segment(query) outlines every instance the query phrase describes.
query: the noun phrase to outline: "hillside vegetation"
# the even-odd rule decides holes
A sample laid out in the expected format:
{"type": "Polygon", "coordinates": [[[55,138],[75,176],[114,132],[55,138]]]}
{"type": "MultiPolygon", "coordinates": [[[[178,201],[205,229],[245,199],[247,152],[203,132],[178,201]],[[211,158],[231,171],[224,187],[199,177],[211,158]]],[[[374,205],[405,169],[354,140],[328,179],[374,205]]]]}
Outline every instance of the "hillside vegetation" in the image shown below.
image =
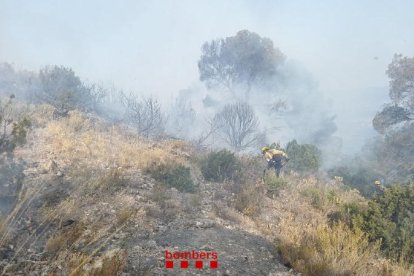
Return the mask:
{"type": "Polygon", "coordinates": [[[61,66],[47,66],[36,72],[16,71],[10,64],[0,64],[0,275],[198,275],[201,271],[194,268],[165,270],[165,251],[216,251],[220,265],[215,272],[205,268],[201,272],[223,275],[414,275],[414,169],[413,165],[414,59],[395,54],[387,72],[390,79],[390,101],[373,117],[373,125],[379,136],[354,157],[342,156],[338,137],[332,136],[338,128],[321,95],[298,68],[288,64],[286,57],[269,39],[244,29],[233,36],[204,43],[198,66],[201,81],[206,87],[184,89],[166,110],[155,97],[109,89],[82,81],[72,69],[61,66]],[[286,151],[288,157],[280,178],[271,170],[265,170],[267,164],[259,150],[265,146],[286,151]],[[269,140],[288,135],[292,140],[284,145],[269,140]],[[335,163],[329,168],[325,157],[335,163]]]}
{"type": "MultiPolygon", "coordinates": [[[[292,268],[291,272],[276,261],[260,267],[251,263],[247,267],[252,275],[265,271],[281,275],[299,272],[303,275],[410,275],[412,238],[409,234],[411,224],[407,216],[412,210],[407,209],[412,193],[390,190],[370,201],[337,180],[321,180],[315,176],[302,177],[296,172],[286,172],[283,178],[276,178],[272,172],[261,178],[263,162],[260,156],[236,155],[229,152],[207,152],[196,150],[187,142],[179,140],[150,140],[139,137],[125,127],[112,125],[96,117],[92,117],[75,110],[68,113],[67,117],[53,119],[53,108],[46,105],[28,107],[25,111],[32,123],[25,146],[14,149],[14,158],[2,158],[2,167],[24,159],[24,176],[16,180],[16,197],[10,212],[3,216],[1,227],[1,268],[4,274],[36,272],[57,275],[112,275],[122,272],[133,274],[156,274],[164,272],[162,254],[170,246],[159,240],[170,238],[174,244],[174,237],[164,237],[167,233],[194,231],[200,235],[237,235],[250,235],[246,240],[259,237],[271,245],[270,254],[292,268]],[[386,237],[395,237],[394,231],[408,234],[400,247],[386,237]],[[396,226],[389,225],[390,206],[394,206],[399,216],[396,226]],[[408,199],[406,204],[400,200],[401,196],[408,199]],[[385,222],[388,228],[380,228],[385,222]]],[[[236,268],[238,254],[248,256],[254,245],[248,250],[221,252],[222,270],[237,274],[243,271],[236,268]]],[[[196,248],[207,245],[194,243],[191,247],[196,248]]],[[[251,258],[259,260],[260,255],[252,253],[251,258]]]]}

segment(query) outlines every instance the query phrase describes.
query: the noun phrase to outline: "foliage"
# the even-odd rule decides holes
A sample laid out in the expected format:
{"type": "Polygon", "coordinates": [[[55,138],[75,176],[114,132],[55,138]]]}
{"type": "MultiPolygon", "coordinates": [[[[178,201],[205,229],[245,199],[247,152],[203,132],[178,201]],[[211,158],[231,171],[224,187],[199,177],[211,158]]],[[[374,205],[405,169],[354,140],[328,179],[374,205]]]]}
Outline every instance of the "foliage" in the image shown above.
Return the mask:
{"type": "Polygon", "coordinates": [[[221,150],[221,151],[209,153],[205,159],[201,161],[201,171],[205,179],[212,181],[221,182],[227,179],[232,179],[235,175],[240,169],[239,163],[235,155],[231,152],[227,150],[221,150]]]}
{"type": "Polygon", "coordinates": [[[264,177],[264,182],[266,186],[267,190],[267,195],[272,198],[273,197],[277,195],[278,195],[280,190],[287,186],[288,182],[283,178],[282,177],[278,177],[273,173],[266,173],[264,177]]]}
{"type": "Polygon", "coordinates": [[[365,264],[369,262],[370,257],[375,253],[377,247],[371,245],[366,235],[360,230],[352,230],[342,223],[331,226],[318,226],[313,230],[302,237],[299,243],[295,244],[281,244],[279,248],[286,261],[288,261],[293,267],[304,275],[351,275],[360,272],[364,269],[365,264]]]}
{"type": "Polygon", "coordinates": [[[351,229],[357,229],[355,228],[361,229],[361,225],[363,224],[363,215],[362,217],[363,210],[360,204],[353,202],[341,204],[340,205],[338,201],[339,208],[338,209],[334,211],[329,213],[327,217],[328,217],[331,226],[332,225],[341,222],[346,224],[351,229]]]}
{"type": "Polygon", "coordinates": [[[286,167],[300,172],[315,172],[319,169],[321,161],[321,153],[319,149],[315,146],[310,144],[298,144],[296,140],[292,140],[287,144],[286,148],[286,152],[290,160],[286,167]]]}
{"type": "Polygon", "coordinates": [[[413,86],[414,78],[414,58],[404,57],[400,54],[395,54],[392,61],[388,67],[387,73],[390,79],[390,92],[389,94],[390,98],[395,105],[398,105],[406,108],[412,112],[414,111],[414,84],[413,86]]]}
{"type": "Polygon", "coordinates": [[[377,132],[381,134],[385,134],[390,127],[401,122],[404,122],[410,120],[410,112],[406,109],[402,107],[395,105],[391,105],[393,106],[387,106],[381,111],[376,114],[372,122],[374,128],[377,132]]]}
{"type": "Polygon", "coordinates": [[[147,138],[152,137],[156,137],[162,134],[164,130],[164,121],[161,110],[161,106],[155,98],[150,97],[139,99],[132,95],[128,96],[123,95],[123,103],[126,108],[126,115],[129,121],[137,130],[140,134],[147,138]]]}
{"type": "Polygon", "coordinates": [[[382,240],[381,248],[386,255],[395,260],[414,264],[414,184],[404,185],[396,185],[386,189],[384,193],[376,196],[370,201],[368,210],[364,215],[364,221],[363,228],[369,235],[372,240],[382,240]]]}
{"type": "Polygon", "coordinates": [[[342,177],[342,183],[348,186],[356,189],[362,193],[363,195],[368,197],[373,195],[377,190],[374,184],[374,182],[380,178],[381,176],[377,173],[371,169],[361,164],[361,165],[354,169],[350,167],[346,166],[340,166],[332,168],[328,171],[328,175],[332,178],[336,176],[342,177]]]}
{"type": "Polygon", "coordinates": [[[398,182],[403,183],[414,180],[414,123],[406,123],[405,125],[400,127],[399,129],[387,132],[383,137],[379,137],[375,142],[373,146],[374,158],[374,163],[376,170],[381,171],[388,183],[398,182]]]}
{"type": "Polygon", "coordinates": [[[414,143],[413,139],[414,135],[414,85],[414,58],[405,57],[396,54],[388,67],[387,73],[390,80],[389,96],[391,101],[380,111],[375,116],[372,123],[376,131],[382,135],[373,145],[373,151],[375,154],[373,162],[378,170],[382,170],[387,182],[405,182],[414,180],[414,166],[412,165],[414,161],[414,143]]]}
{"type": "Polygon", "coordinates": [[[383,110],[377,113],[373,120],[373,127],[381,134],[386,134],[390,128],[392,126],[402,122],[407,122],[413,120],[414,104],[414,58],[403,57],[402,55],[395,54],[392,61],[388,67],[387,73],[390,80],[390,90],[389,95],[391,102],[391,104],[386,105],[383,110]]]}
{"type": "Polygon", "coordinates": [[[325,206],[327,202],[327,198],[325,194],[325,191],[319,188],[315,187],[309,187],[303,191],[303,195],[309,198],[310,198],[310,202],[311,204],[314,208],[322,210],[325,206]]]}
{"type": "Polygon", "coordinates": [[[413,269],[400,263],[396,263],[384,258],[380,255],[380,242],[370,239],[369,233],[365,232],[361,226],[364,220],[363,214],[368,207],[368,201],[353,189],[347,189],[342,186],[324,183],[312,176],[302,180],[290,174],[286,179],[296,184],[287,186],[283,192],[273,202],[272,208],[283,210],[277,214],[278,220],[274,224],[274,232],[277,238],[277,245],[283,260],[296,271],[304,275],[412,275],[413,269]]]}
{"type": "Polygon", "coordinates": [[[255,217],[259,214],[262,207],[264,193],[263,195],[260,190],[256,187],[252,185],[242,185],[241,189],[236,194],[234,205],[235,209],[247,216],[255,217]]]}
{"type": "Polygon", "coordinates": [[[22,145],[26,142],[27,130],[31,125],[30,121],[26,117],[16,121],[13,115],[13,104],[14,94],[4,103],[0,102],[0,153],[5,152],[12,152],[16,146],[22,145]]]}
{"type": "Polygon", "coordinates": [[[272,149],[282,150],[282,149],[279,142],[274,142],[271,144],[266,146],[272,149]]]}
{"type": "Polygon", "coordinates": [[[26,100],[33,101],[35,98],[37,93],[40,89],[40,83],[36,72],[24,71],[19,71],[15,70],[11,64],[7,63],[0,63],[0,96],[6,96],[12,94],[16,96],[20,101],[26,100]]]}
{"type": "Polygon", "coordinates": [[[103,89],[96,85],[88,86],[83,83],[78,76],[77,77],[72,69],[61,66],[44,67],[39,73],[39,77],[41,85],[41,90],[38,96],[40,101],[51,105],[55,107],[58,115],[61,116],[66,116],[69,111],[75,109],[79,109],[83,111],[91,111],[95,109],[98,102],[103,99],[104,93],[103,89]]]}
{"type": "Polygon", "coordinates": [[[194,192],[196,188],[193,180],[191,174],[190,169],[180,164],[175,163],[171,162],[171,163],[164,164],[154,165],[147,170],[151,175],[154,179],[160,182],[168,187],[172,187],[182,192],[194,192]]]}
{"type": "Polygon", "coordinates": [[[240,151],[245,149],[252,145],[259,140],[258,126],[259,124],[258,119],[252,107],[246,103],[239,102],[232,104],[227,104],[220,112],[216,114],[213,120],[213,124],[226,143],[236,151],[240,151]]]}
{"type": "Polygon", "coordinates": [[[274,48],[273,43],[270,39],[260,37],[258,34],[245,30],[237,32],[236,36],[219,39],[210,42],[206,42],[202,47],[202,54],[198,64],[200,76],[200,80],[206,82],[208,88],[219,87],[223,87],[232,90],[237,86],[244,85],[248,93],[250,89],[255,83],[271,77],[275,74],[279,64],[283,63],[284,59],[284,55],[276,48],[274,48]]]}

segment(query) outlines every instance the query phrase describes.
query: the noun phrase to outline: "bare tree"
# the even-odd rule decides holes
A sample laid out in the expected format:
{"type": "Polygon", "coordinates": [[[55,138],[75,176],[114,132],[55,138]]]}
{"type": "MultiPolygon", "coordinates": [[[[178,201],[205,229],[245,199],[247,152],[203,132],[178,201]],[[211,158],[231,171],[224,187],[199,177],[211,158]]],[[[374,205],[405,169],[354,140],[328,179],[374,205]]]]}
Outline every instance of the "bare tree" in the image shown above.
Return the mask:
{"type": "Polygon", "coordinates": [[[203,130],[198,136],[198,137],[194,139],[191,141],[194,147],[198,149],[206,149],[209,147],[211,147],[214,142],[214,138],[213,141],[211,138],[216,134],[217,130],[217,126],[214,121],[214,117],[206,120],[206,126],[203,130]]]}
{"type": "Polygon", "coordinates": [[[246,103],[239,102],[237,103],[225,105],[221,112],[216,114],[213,120],[218,132],[227,144],[237,151],[243,150],[256,143],[260,137],[258,130],[259,123],[252,107],[246,103]]]}
{"type": "Polygon", "coordinates": [[[128,122],[134,126],[140,134],[147,138],[160,136],[164,131],[164,121],[161,110],[161,107],[157,100],[152,97],[148,97],[139,99],[132,95],[128,96],[122,95],[122,102],[126,109],[126,115],[128,122]]]}

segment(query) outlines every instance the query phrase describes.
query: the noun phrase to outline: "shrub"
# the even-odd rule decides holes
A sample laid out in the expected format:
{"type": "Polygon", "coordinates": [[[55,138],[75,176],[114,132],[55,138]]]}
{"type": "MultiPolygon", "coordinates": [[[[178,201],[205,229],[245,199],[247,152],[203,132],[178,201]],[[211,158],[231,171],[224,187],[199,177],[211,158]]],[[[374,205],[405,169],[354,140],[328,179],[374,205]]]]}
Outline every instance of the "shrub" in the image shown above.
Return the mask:
{"type": "Polygon", "coordinates": [[[154,166],[149,167],[147,171],[149,172],[154,179],[160,182],[168,187],[173,187],[182,192],[195,192],[195,185],[192,179],[190,169],[180,164],[174,163],[168,163],[166,164],[161,164],[154,166]]]}
{"type": "Polygon", "coordinates": [[[286,148],[286,152],[290,159],[289,164],[288,162],[287,167],[296,171],[303,172],[314,172],[318,170],[320,166],[321,160],[321,153],[319,149],[315,146],[310,144],[301,144],[303,145],[298,144],[296,140],[292,140],[287,144],[286,148]]]}
{"type": "Polygon", "coordinates": [[[377,195],[370,201],[368,210],[365,214],[363,228],[369,235],[372,240],[382,240],[381,248],[386,255],[391,258],[398,261],[407,262],[413,264],[414,260],[414,184],[402,186],[397,185],[385,190],[383,194],[377,195]]]}
{"type": "Polygon", "coordinates": [[[264,196],[258,188],[259,187],[250,186],[246,185],[236,194],[235,205],[235,209],[247,216],[254,217],[258,214],[261,209],[262,205],[263,196],[264,196]]]}
{"type": "Polygon", "coordinates": [[[325,194],[325,191],[319,188],[315,187],[309,187],[303,191],[303,195],[308,197],[310,198],[310,202],[314,208],[319,209],[323,209],[323,207],[327,204],[328,200],[325,194]]]}
{"type": "Polygon", "coordinates": [[[346,203],[339,206],[339,209],[328,214],[327,216],[331,225],[340,222],[342,222],[352,229],[359,228],[361,228],[363,221],[361,206],[354,202],[350,202],[352,203],[346,203]]]}
{"type": "Polygon", "coordinates": [[[272,198],[273,197],[278,195],[280,190],[287,186],[288,182],[284,179],[280,177],[276,177],[275,173],[269,174],[270,173],[266,174],[264,178],[264,182],[266,186],[267,190],[267,195],[272,198]]]}
{"type": "Polygon", "coordinates": [[[5,152],[12,152],[16,146],[23,145],[26,141],[27,130],[31,125],[30,121],[26,117],[19,120],[16,120],[13,115],[13,103],[14,95],[11,95],[8,100],[4,103],[0,101],[0,153],[5,152]]]}
{"type": "Polygon", "coordinates": [[[341,166],[330,169],[327,174],[334,179],[334,176],[339,176],[343,178],[342,182],[346,185],[356,189],[361,192],[364,196],[370,197],[375,193],[376,189],[374,181],[381,177],[376,173],[369,169],[364,167],[360,167],[356,169],[352,169],[349,167],[344,166],[341,166]]]}
{"type": "Polygon", "coordinates": [[[100,275],[105,276],[116,275],[120,275],[127,265],[128,258],[126,250],[117,249],[113,249],[103,253],[100,257],[94,257],[81,252],[69,253],[65,260],[67,261],[62,265],[66,275],[74,275],[72,276],[85,275],[96,276],[100,275]]]}
{"type": "Polygon", "coordinates": [[[83,111],[89,111],[96,110],[97,105],[102,99],[104,95],[102,90],[97,86],[86,86],[75,73],[72,69],[61,66],[44,67],[39,73],[39,78],[41,85],[41,90],[36,97],[43,103],[49,104],[56,108],[56,115],[61,116],[66,116],[70,110],[79,109],[83,111]]]}
{"type": "Polygon", "coordinates": [[[52,236],[47,240],[45,247],[46,251],[50,253],[56,253],[65,248],[72,246],[72,244],[76,242],[82,235],[84,231],[84,225],[80,223],[81,224],[76,224],[63,231],[52,236]]]}
{"type": "Polygon", "coordinates": [[[130,96],[122,95],[122,101],[124,106],[126,110],[126,118],[128,122],[137,130],[139,134],[147,138],[152,137],[157,137],[161,136],[164,132],[164,128],[165,120],[159,103],[156,99],[152,97],[144,98],[140,99],[131,94],[130,96]]]}
{"type": "Polygon", "coordinates": [[[209,153],[207,157],[202,161],[201,166],[201,170],[203,175],[206,180],[213,181],[221,182],[227,179],[232,179],[239,170],[240,166],[235,154],[227,150],[221,150],[221,151],[209,153]]]}
{"type": "Polygon", "coordinates": [[[325,226],[320,226],[304,235],[298,243],[283,243],[278,247],[285,260],[291,264],[295,269],[305,275],[353,275],[357,272],[361,273],[366,269],[366,265],[370,260],[377,250],[376,245],[371,245],[368,240],[367,236],[360,230],[351,230],[345,224],[339,223],[331,227],[325,226]]]}

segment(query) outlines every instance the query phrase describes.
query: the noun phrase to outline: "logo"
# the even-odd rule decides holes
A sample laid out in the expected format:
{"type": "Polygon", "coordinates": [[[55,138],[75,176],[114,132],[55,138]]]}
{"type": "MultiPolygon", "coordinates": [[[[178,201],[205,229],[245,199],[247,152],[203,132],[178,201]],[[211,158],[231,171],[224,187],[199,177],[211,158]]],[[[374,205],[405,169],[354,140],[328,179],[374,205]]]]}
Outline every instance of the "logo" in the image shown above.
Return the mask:
{"type": "Polygon", "coordinates": [[[214,269],[218,268],[218,256],[217,252],[199,251],[193,251],[195,250],[183,252],[178,251],[172,252],[165,250],[165,268],[169,269],[173,269],[174,267],[178,267],[184,269],[188,269],[186,268],[193,267],[199,269],[207,268],[214,269]]]}

